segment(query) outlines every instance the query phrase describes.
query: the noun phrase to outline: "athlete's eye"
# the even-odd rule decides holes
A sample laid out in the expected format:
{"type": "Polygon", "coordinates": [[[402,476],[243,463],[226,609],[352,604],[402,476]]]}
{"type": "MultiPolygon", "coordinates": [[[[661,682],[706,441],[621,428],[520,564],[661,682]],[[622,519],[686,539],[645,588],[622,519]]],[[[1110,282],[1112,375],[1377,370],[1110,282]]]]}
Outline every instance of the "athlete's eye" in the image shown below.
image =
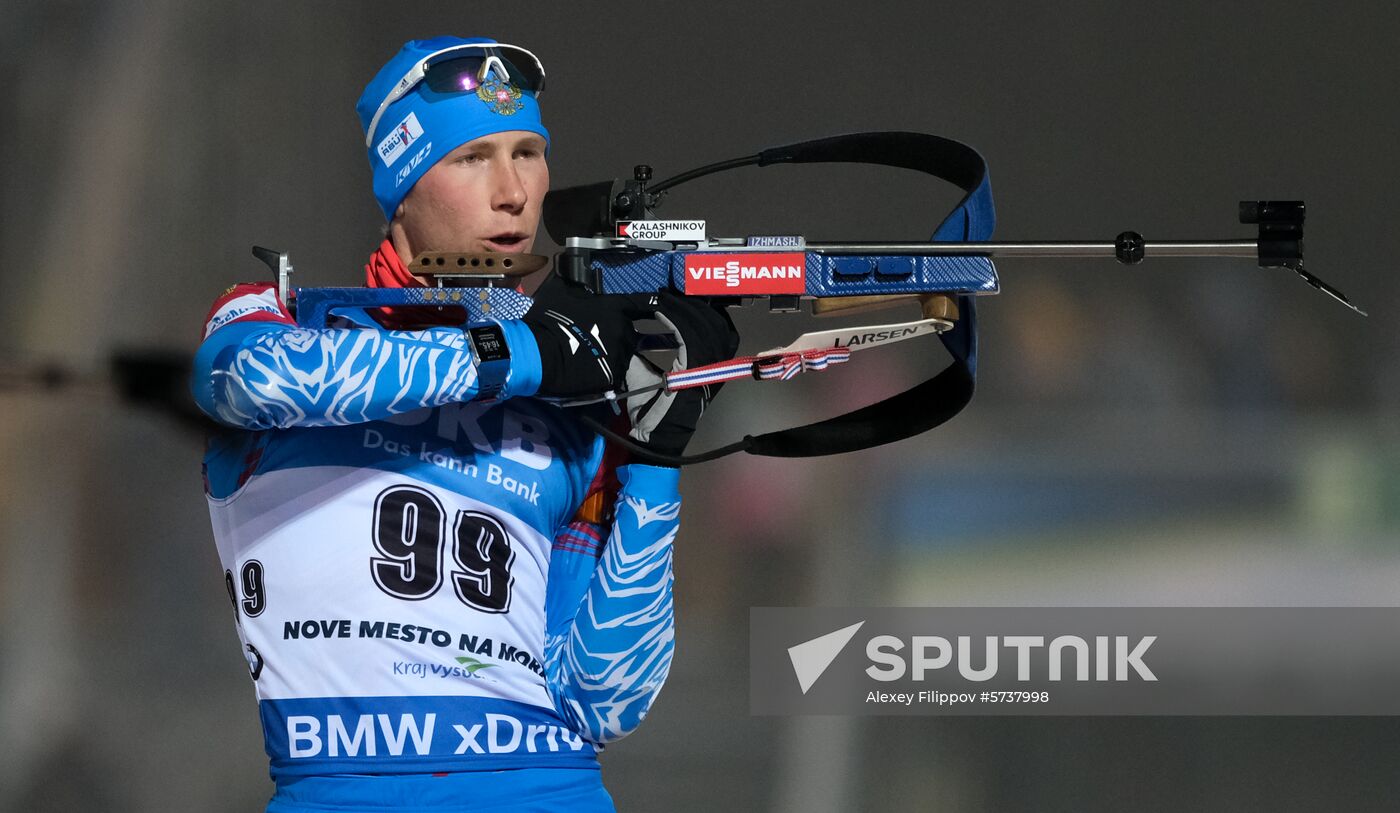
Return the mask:
{"type": "Polygon", "coordinates": [[[527,159],[539,157],[541,154],[539,150],[530,146],[529,148],[521,148],[517,150],[515,154],[517,158],[527,158],[527,159]]]}
{"type": "Polygon", "coordinates": [[[481,155],[477,153],[469,153],[462,156],[458,159],[458,163],[468,165],[480,163],[483,159],[481,155]]]}

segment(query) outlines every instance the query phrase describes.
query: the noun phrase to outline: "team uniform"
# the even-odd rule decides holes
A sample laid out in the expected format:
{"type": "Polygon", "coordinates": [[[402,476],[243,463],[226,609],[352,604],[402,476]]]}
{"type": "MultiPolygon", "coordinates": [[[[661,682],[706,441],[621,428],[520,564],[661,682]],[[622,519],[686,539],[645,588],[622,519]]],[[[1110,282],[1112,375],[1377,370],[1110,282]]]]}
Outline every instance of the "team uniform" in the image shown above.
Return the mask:
{"type": "Polygon", "coordinates": [[[535,341],[521,322],[499,323],[512,355],[509,375],[496,401],[480,402],[477,367],[460,329],[387,330],[363,311],[342,314],[343,325],[324,329],[298,328],[269,284],[237,285],[214,303],[196,359],[194,394],[203,411],[230,429],[212,436],[203,465],[215,538],[257,696],[276,793],[269,810],[368,810],[613,809],[601,782],[596,753],[640,724],[666,677],[673,652],[671,548],[680,510],[676,469],[614,464],[600,439],[559,408],[532,398],[541,376],[535,341]]]}

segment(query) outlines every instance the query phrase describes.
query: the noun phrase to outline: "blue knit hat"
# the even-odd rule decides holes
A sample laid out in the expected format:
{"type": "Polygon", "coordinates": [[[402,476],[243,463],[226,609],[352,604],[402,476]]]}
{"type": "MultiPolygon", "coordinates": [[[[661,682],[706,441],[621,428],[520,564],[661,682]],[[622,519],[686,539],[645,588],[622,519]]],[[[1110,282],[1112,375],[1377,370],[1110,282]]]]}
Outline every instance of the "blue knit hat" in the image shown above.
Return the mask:
{"type": "Polygon", "coordinates": [[[387,220],[392,218],[398,206],[419,179],[444,156],[466,142],[494,133],[519,130],[537,133],[544,138],[548,149],[549,134],[541,122],[537,95],[543,84],[543,70],[530,52],[486,38],[438,37],[408,42],[369,82],[356,106],[367,141],[367,153],[372,169],[374,194],[387,220]],[[492,53],[509,63],[510,77],[491,71],[478,86],[474,74],[463,74],[463,88],[434,88],[423,77],[428,66],[463,57],[484,57],[492,53]],[[384,102],[395,93],[403,94],[385,107],[384,102]]]}

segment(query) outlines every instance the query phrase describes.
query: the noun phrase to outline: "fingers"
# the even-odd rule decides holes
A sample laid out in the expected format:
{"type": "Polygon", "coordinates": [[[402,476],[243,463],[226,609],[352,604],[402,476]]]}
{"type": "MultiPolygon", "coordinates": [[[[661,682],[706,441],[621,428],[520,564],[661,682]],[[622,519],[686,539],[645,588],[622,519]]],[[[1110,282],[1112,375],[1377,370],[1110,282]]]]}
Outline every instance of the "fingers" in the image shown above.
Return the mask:
{"type": "Polygon", "coordinates": [[[684,363],[686,367],[694,367],[731,359],[738,348],[738,335],[728,314],[722,306],[717,306],[704,299],[683,296],[667,291],[657,295],[655,310],[656,316],[674,330],[680,342],[686,349],[684,363]]]}

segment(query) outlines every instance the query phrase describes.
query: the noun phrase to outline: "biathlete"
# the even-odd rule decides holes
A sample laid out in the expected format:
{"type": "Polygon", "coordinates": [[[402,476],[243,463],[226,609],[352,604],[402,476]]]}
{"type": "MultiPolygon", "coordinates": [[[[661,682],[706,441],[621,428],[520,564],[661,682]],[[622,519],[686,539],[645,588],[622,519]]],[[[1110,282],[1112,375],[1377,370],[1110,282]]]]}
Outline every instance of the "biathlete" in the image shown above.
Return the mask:
{"type": "MultiPolygon", "coordinates": [[[[635,321],[658,317],[674,330],[692,367],[733,357],[738,337],[723,310],[674,296],[585,296],[552,279],[541,288],[526,318],[464,325],[425,323],[410,310],[342,310],[329,328],[298,328],[272,283],[237,284],[216,301],[207,319],[191,388],[200,408],[226,429],[210,438],[203,473],[216,542],[254,685],[275,787],[269,813],[336,810],[375,811],[613,810],[596,758],[603,746],[637,729],[667,677],[673,654],[672,547],[679,521],[678,469],[622,461],[570,411],[540,399],[621,390],[628,370],[639,370],[635,321]]],[[[407,43],[369,83],[357,105],[379,205],[388,220],[387,235],[366,266],[367,286],[423,286],[407,267],[421,251],[524,252],[532,247],[548,182],[549,137],[537,104],[545,73],[533,53],[491,40],[442,37],[407,43]]],[[[628,403],[633,438],[660,453],[679,455],[712,393],[697,389],[628,403]]]]}

